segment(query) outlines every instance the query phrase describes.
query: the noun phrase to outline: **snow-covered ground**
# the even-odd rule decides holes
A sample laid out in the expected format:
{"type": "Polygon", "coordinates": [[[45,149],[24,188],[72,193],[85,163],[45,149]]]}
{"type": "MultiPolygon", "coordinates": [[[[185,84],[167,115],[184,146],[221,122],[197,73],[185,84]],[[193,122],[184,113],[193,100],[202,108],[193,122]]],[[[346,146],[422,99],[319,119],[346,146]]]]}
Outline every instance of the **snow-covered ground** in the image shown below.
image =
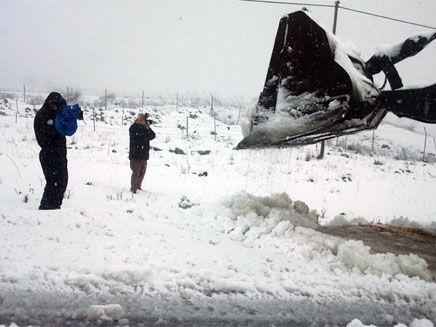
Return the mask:
{"type": "MultiPolygon", "coordinates": [[[[318,233],[315,226],[341,220],[336,216],[372,222],[417,223],[432,231],[436,222],[436,177],[434,129],[427,125],[426,163],[422,161],[424,142],[422,125],[405,128],[383,123],[375,132],[374,152],[372,148],[373,132],[367,132],[330,141],[325,160],[316,160],[317,146],[293,148],[233,151],[242,137],[239,126],[221,121],[236,122],[239,112],[222,107],[215,108],[217,121],[211,116],[209,107],[146,106],[156,134],[143,186],[144,191],[133,196],[129,191],[128,128],[139,110],[113,107],[105,112],[98,110],[95,132],[89,108],[75,136],[68,138],[69,183],[62,209],[57,211],[37,211],[45,181],[38,160],[39,149],[34,137],[32,106],[19,102],[18,119],[15,115],[16,101],[0,102],[0,167],[0,325],[81,325],[98,324],[183,326],[202,325],[312,326],[323,325],[432,326],[436,321],[436,283],[424,260],[414,255],[371,254],[368,247],[357,241],[350,241],[318,233]]],[[[388,116],[389,122],[402,125],[403,121],[388,116]]]]}

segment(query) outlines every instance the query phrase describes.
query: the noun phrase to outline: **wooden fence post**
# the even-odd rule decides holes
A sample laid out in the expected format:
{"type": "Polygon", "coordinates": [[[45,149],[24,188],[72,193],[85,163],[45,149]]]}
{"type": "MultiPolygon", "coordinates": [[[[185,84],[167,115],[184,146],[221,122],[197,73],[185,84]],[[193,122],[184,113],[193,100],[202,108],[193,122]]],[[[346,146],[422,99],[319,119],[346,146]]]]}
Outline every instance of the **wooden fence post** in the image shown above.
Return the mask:
{"type": "Polygon", "coordinates": [[[142,90],[142,111],[144,108],[144,90],[142,90]]]}
{"type": "Polygon", "coordinates": [[[214,138],[216,142],[216,137],[217,133],[216,132],[216,118],[214,114],[214,138]]]}
{"type": "Polygon", "coordinates": [[[94,105],[92,109],[93,113],[93,129],[95,133],[95,108],[94,105]]]}
{"type": "Polygon", "coordinates": [[[422,161],[425,161],[425,153],[426,149],[427,137],[427,132],[425,127],[424,126],[425,135],[424,148],[423,152],[423,156],[422,161]]]}
{"type": "Polygon", "coordinates": [[[17,123],[18,119],[18,110],[19,112],[18,105],[18,98],[16,98],[16,112],[15,123],[17,123]]]}

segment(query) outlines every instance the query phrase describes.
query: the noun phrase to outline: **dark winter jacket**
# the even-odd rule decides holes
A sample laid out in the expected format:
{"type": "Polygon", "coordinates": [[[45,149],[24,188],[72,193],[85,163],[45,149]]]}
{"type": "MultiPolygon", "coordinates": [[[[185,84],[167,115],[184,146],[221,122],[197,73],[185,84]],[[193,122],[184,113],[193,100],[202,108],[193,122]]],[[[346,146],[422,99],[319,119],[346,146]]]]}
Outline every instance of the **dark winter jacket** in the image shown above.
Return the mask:
{"type": "Polygon", "coordinates": [[[41,148],[43,153],[55,157],[66,157],[66,138],[56,131],[54,123],[58,110],[61,105],[66,104],[66,102],[58,92],[52,92],[47,98],[41,109],[37,113],[34,120],[34,128],[36,139],[41,148]]]}
{"type": "Polygon", "coordinates": [[[133,123],[129,129],[130,139],[129,159],[143,159],[148,160],[149,158],[150,140],[154,139],[156,135],[151,128],[147,130],[144,126],[137,123],[133,123]]]}

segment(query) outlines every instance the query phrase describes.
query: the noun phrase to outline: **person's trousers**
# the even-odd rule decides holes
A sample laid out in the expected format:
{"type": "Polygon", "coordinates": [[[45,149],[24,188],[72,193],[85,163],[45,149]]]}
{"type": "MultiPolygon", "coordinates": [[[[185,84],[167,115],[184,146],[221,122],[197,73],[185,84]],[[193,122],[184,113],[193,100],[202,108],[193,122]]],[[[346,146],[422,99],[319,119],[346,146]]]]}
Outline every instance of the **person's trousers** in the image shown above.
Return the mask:
{"type": "Polygon", "coordinates": [[[46,186],[45,186],[39,209],[43,210],[52,209],[60,209],[67,186],[68,182],[68,176],[67,161],[66,157],[60,156],[55,156],[51,153],[44,153],[42,150],[39,155],[41,165],[46,181],[46,186]]]}
{"type": "Polygon", "coordinates": [[[130,162],[130,167],[132,171],[131,180],[131,192],[136,193],[137,189],[141,189],[142,182],[144,178],[147,166],[147,160],[143,159],[131,159],[130,162]]]}

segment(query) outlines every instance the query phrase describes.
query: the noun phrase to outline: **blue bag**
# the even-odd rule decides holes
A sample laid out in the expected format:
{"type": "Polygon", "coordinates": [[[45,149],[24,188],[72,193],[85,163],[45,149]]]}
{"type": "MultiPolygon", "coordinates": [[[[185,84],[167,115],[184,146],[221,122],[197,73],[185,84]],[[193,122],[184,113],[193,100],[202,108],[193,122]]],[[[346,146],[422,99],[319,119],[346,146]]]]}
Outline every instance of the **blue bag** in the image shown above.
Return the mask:
{"type": "Polygon", "coordinates": [[[66,136],[72,136],[76,131],[78,126],[77,121],[83,114],[79,105],[78,104],[72,105],[74,106],[69,106],[65,104],[60,107],[55,119],[54,125],[56,129],[61,135],[66,136]]]}

